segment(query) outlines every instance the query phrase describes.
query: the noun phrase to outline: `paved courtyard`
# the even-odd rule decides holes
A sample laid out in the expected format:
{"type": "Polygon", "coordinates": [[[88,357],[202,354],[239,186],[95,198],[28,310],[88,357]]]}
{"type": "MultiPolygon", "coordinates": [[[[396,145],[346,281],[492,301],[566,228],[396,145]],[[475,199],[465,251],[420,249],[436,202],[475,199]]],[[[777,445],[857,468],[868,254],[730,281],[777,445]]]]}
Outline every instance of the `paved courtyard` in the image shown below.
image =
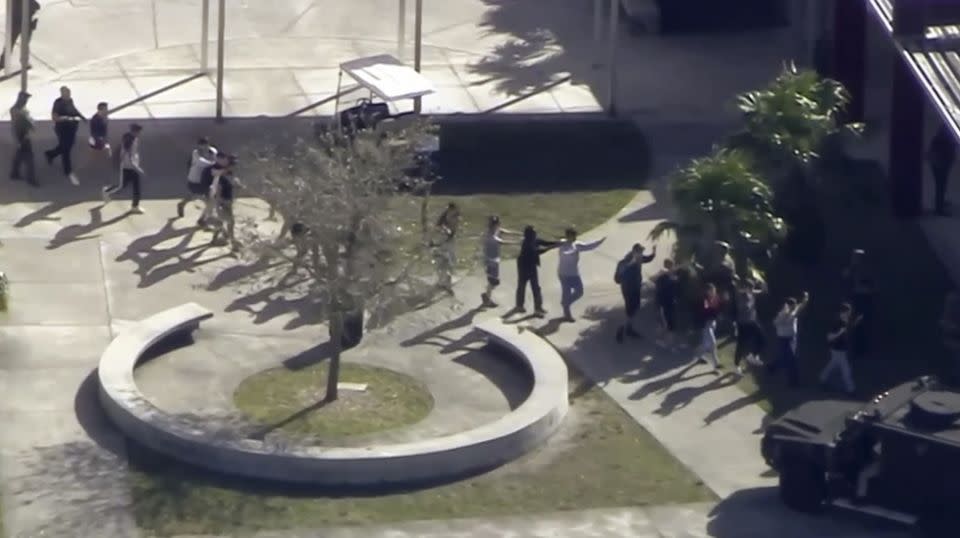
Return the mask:
{"type": "MultiPolygon", "coordinates": [[[[294,133],[306,132],[306,123],[243,120],[217,126],[208,121],[173,118],[212,116],[211,78],[204,77],[125,109],[119,116],[147,118],[143,152],[147,172],[146,215],[129,217],[123,200],[101,207],[96,190],[112,177],[95,165],[81,171],[81,187],[71,187],[53,170],[41,169],[42,189],[0,180],[0,267],[12,280],[11,311],[0,319],[0,492],[9,536],[138,536],[130,516],[123,443],[97,410],[92,372],[104,347],[126,323],[187,301],[197,301],[217,314],[204,325],[197,349],[216,358],[257,341],[280,361],[327,338],[303,300],[253,293],[238,283],[244,269],[188,226],[192,219],[172,220],[181,182],[183,158],[197,134],[207,134],[228,148],[240,147],[254,135],[278,128],[294,133]]],[[[653,182],[628,208],[589,236],[610,235],[603,248],[583,258],[587,294],[577,306],[578,323],[538,322],[535,327],[722,499],[717,505],[628,508],[496,519],[427,522],[377,528],[286,531],[261,537],[561,537],[880,538],[902,536],[894,530],[838,513],[813,520],[784,510],[776,499],[774,480],[758,455],[758,432],[765,417],[726,376],[714,377],[703,367],[687,368],[689,359],[643,344],[618,348],[612,338],[619,316],[619,293],[610,277],[615,260],[669,214],[662,182],[653,182]]],[[[483,111],[569,73],[573,81],[503,112],[591,111],[605,92],[605,77],[592,42],[589,2],[454,0],[426,5],[424,66],[442,91],[427,109],[446,113],[483,111]]],[[[42,117],[58,86],[68,80],[85,111],[96,101],[128,102],[189,75],[198,62],[199,4],[196,0],[153,2],[143,0],[44,2],[34,49],[34,115],[42,117]],[[81,35],[65,43],[65,26],[81,35]]],[[[396,4],[378,0],[351,2],[292,0],[270,3],[229,0],[227,98],[228,115],[285,115],[332,94],[340,60],[395,49],[396,4]]],[[[625,107],[653,144],[658,178],[686,159],[703,152],[729,128],[732,94],[761,85],[776,72],[788,37],[782,33],[666,40],[624,36],[621,82],[625,107]]],[[[482,286],[478,278],[466,278],[457,287],[464,302],[445,301],[370,334],[359,352],[429,334],[419,352],[437,358],[442,348],[457,348],[476,314],[470,309],[482,286]]],[[[209,410],[223,411],[226,399],[216,392],[226,384],[211,367],[191,371],[186,349],[163,369],[143,371],[144,386],[158,395],[179,375],[198,374],[177,390],[210,389],[209,410]]],[[[556,310],[555,258],[546,256],[543,275],[548,307],[556,310]]],[[[0,81],[0,97],[13,101],[17,80],[0,81]]],[[[234,363],[253,370],[270,361],[261,357],[234,363]]],[[[40,125],[38,147],[51,144],[48,125],[40,125]]],[[[504,291],[512,287],[512,270],[505,270],[504,291]]],[[[181,404],[172,390],[166,397],[170,406],[181,404]]],[[[243,200],[241,211],[256,211],[255,204],[243,200]]],[[[5,138],[0,145],[5,164],[9,150],[5,138]]],[[[309,114],[330,114],[330,107],[318,107],[309,114]]],[[[493,401],[491,414],[508,403],[493,401]]]]}
{"type": "MultiPolygon", "coordinates": [[[[521,2],[494,0],[447,0],[443,2],[424,2],[423,73],[435,83],[438,93],[423,100],[425,112],[450,114],[486,112],[538,91],[543,92],[500,109],[502,113],[581,113],[602,111],[608,85],[605,44],[594,41],[592,1],[525,0],[521,2]]],[[[116,114],[121,118],[213,117],[215,110],[215,71],[177,86],[200,69],[201,0],[41,0],[38,29],[33,40],[30,84],[36,117],[42,117],[63,83],[72,86],[80,110],[92,111],[97,101],[108,100],[113,108],[134,102],[116,114]]],[[[224,114],[231,117],[286,116],[316,104],[302,116],[332,115],[340,62],[359,57],[385,53],[400,55],[407,63],[413,60],[413,0],[408,0],[404,46],[398,47],[399,0],[279,0],[271,2],[227,0],[225,101],[224,114]]],[[[760,84],[746,68],[738,78],[727,73],[746,56],[759,65],[778,64],[791,34],[770,31],[759,48],[757,36],[695,36],[665,40],[652,36],[630,36],[624,26],[618,58],[620,109],[647,114],[669,110],[676,117],[694,118],[717,111],[735,91],[760,84]]],[[[20,85],[17,77],[0,83],[0,102],[13,102],[20,85]]],[[[216,39],[216,0],[212,4],[210,39],[216,39]]],[[[215,65],[216,50],[214,42],[209,47],[210,69],[215,65]]],[[[356,93],[343,97],[350,104],[363,95],[356,93]]]]}
{"type": "MultiPolygon", "coordinates": [[[[122,200],[105,206],[88,200],[95,186],[85,183],[78,190],[60,181],[35,191],[3,181],[0,191],[9,202],[0,206],[0,263],[12,280],[11,309],[0,326],[0,393],[0,416],[6,430],[17,433],[0,437],[0,472],[7,530],[13,536],[37,536],[42,529],[55,536],[137,536],[129,511],[123,442],[96,409],[92,372],[107,341],[128,322],[186,301],[197,301],[217,314],[203,326],[199,349],[209,349],[212,361],[221,360],[209,340],[215,339],[222,353],[254,338],[277,363],[325,338],[325,332],[310,315],[309,304],[279,295],[253,295],[237,282],[245,270],[218,248],[205,248],[207,238],[173,217],[173,200],[160,194],[145,202],[146,216],[126,217],[122,200]]],[[[428,522],[381,529],[308,530],[296,536],[604,536],[645,537],[686,536],[745,537],[898,536],[897,532],[839,514],[812,520],[783,510],[775,498],[774,480],[758,455],[758,432],[765,417],[761,410],[748,402],[729,376],[709,376],[705,367],[687,368],[690,359],[643,345],[618,347],[611,336],[619,320],[619,292],[608,276],[616,260],[670,211],[663,203],[662,183],[655,182],[609,223],[592,232],[589,237],[610,236],[601,249],[583,258],[587,295],[576,308],[582,320],[566,325],[551,319],[533,325],[723,499],[718,505],[612,510],[483,521],[428,522]]],[[[411,352],[452,360],[440,350],[461,348],[467,326],[478,318],[471,299],[479,296],[482,281],[472,276],[459,282],[459,298],[409,315],[367,337],[360,353],[416,338],[423,341],[411,352]]],[[[649,128],[647,135],[656,142],[658,176],[686,157],[705,150],[725,126],[672,125],[649,128]]],[[[182,390],[211,388],[205,382],[219,383],[208,365],[190,366],[174,354],[173,368],[164,369],[152,381],[149,369],[145,373],[146,387],[179,384],[166,401],[182,390]],[[190,382],[177,382],[177,375],[195,376],[190,382]]],[[[549,254],[544,261],[544,288],[549,308],[556,309],[557,286],[549,276],[555,261],[549,254]]],[[[233,359],[242,369],[265,366],[269,358],[233,359]]],[[[253,201],[242,201],[242,212],[259,211],[253,201]]],[[[217,407],[217,390],[210,390],[209,410],[217,407]]],[[[511,271],[505,271],[504,290],[513,286],[511,271]]]]}

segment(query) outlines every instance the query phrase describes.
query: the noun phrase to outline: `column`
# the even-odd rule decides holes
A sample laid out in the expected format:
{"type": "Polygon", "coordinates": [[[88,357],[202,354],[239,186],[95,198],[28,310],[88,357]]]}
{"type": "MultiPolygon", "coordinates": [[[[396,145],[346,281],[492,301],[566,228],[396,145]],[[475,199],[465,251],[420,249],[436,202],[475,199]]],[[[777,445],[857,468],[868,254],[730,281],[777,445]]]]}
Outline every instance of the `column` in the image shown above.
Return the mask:
{"type": "Polygon", "coordinates": [[[847,113],[847,121],[863,121],[866,68],[866,33],[868,18],[866,0],[834,0],[833,42],[834,46],[834,77],[846,87],[852,98],[847,113]]]}
{"type": "Polygon", "coordinates": [[[924,118],[925,97],[921,86],[914,74],[904,60],[898,56],[894,60],[890,125],[889,170],[891,182],[892,205],[895,215],[906,218],[920,216],[923,209],[924,143],[924,118]]]}

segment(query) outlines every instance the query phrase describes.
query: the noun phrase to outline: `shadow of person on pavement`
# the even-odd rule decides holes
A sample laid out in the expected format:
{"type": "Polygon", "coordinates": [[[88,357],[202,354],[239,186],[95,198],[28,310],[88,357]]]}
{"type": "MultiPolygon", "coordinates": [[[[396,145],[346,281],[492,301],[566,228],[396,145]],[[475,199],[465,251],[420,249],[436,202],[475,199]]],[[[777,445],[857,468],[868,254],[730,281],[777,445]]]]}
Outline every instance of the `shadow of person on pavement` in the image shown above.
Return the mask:
{"type": "Polygon", "coordinates": [[[256,325],[262,325],[282,316],[295,314],[284,326],[283,330],[293,330],[304,326],[319,324],[326,320],[327,313],[322,300],[309,293],[300,293],[297,289],[302,281],[260,289],[237,298],[227,305],[225,312],[231,312],[242,311],[252,316],[252,322],[256,325]]]}
{"type": "Polygon", "coordinates": [[[154,275],[154,271],[163,263],[190,252],[201,255],[209,248],[208,244],[191,247],[189,246],[198,228],[186,228],[178,229],[173,227],[174,219],[168,219],[160,230],[152,234],[139,237],[130,242],[124,252],[115,258],[116,262],[133,261],[137,267],[133,273],[141,278],[138,287],[145,288],[162,280],[173,274],[166,270],[154,275]],[[167,248],[155,248],[159,245],[176,238],[180,238],[176,244],[167,248]]]}
{"type": "Polygon", "coordinates": [[[294,371],[305,369],[331,358],[334,350],[333,343],[329,340],[305,350],[283,361],[284,368],[294,371]]]}
{"type": "MultiPolygon", "coordinates": [[[[674,390],[666,394],[655,413],[662,416],[667,416],[677,410],[684,408],[700,395],[710,391],[722,389],[728,387],[735,386],[739,380],[739,376],[732,373],[727,373],[717,377],[705,385],[698,386],[682,387],[674,390]]],[[[711,373],[708,375],[715,376],[715,374],[711,373]]]]}
{"type": "Polygon", "coordinates": [[[42,207],[20,218],[13,226],[17,228],[25,228],[37,222],[46,221],[58,222],[62,219],[58,216],[56,216],[58,212],[72,205],[73,202],[61,200],[57,200],[49,202],[42,207]]]}
{"type": "Polygon", "coordinates": [[[129,212],[124,213],[105,221],[103,220],[102,213],[103,205],[99,205],[89,210],[90,218],[89,222],[82,224],[69,225],[60,229],[50,241],[46,247],[47,250],[53,250],[74,242],[86,239],[91,239],[97,237],[97,235],[88,235],[101,228],[109,226],[122,220],[130,214],[129,212]]]}

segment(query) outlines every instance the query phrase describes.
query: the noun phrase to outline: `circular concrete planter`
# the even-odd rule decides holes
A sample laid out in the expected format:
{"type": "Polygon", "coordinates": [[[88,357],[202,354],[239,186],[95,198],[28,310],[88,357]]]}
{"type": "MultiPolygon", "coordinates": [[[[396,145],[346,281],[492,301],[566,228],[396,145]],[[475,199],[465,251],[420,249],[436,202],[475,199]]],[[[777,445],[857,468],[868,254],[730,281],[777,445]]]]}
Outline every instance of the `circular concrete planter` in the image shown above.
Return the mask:
{"type": "Polygon", "coordinates": [[[476,329],[510,351],[509,355],[529,371],[534,384],[531,393],[519,407],[494,422],[460,433],[414,442],[354,448],[303,446],[277,446],[258,440],[244,438],[237,432],[210,427],[165,412],[150,403],[135,385],[134,371],[144,353],[159,341],[178,333],[191,332],[213,313],[191,303],[159,313],[125,330],[104,351],[99,365],[100,399],[104,410],[121,431],[143,445],[178,460],[222,473],[266,480],[329,486],[363,487],[443,481],[481,472],[509,462],[542,443],[555,432],[568,410],[567,371],[563,360],[553,347],[534,333],[494,320],[481,324],[476,329]]]}

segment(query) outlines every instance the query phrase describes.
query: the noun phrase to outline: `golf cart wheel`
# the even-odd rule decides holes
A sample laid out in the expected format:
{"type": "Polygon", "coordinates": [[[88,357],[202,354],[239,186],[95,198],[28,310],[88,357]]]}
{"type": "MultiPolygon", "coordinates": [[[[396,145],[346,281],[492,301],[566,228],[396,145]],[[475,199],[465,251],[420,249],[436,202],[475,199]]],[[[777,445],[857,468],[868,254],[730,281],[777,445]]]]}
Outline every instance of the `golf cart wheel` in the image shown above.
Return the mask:
{"type": "Polygon", "coordinates": [[[787,462],[781,470],[779,476],[779,490],[781,499],[785,505],[794,510],[806,513],[816,513],[823,509],[827,491],[825,475],[819,467],[811,462],[803,461],[787,462]]]}

